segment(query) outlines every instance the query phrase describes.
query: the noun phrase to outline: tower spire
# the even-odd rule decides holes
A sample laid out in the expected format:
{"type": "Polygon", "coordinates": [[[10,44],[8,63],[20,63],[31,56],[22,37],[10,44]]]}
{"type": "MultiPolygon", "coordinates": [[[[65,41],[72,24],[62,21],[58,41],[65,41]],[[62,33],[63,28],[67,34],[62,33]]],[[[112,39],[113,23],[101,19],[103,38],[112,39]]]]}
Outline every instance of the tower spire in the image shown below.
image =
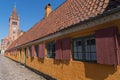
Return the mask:
{"type": "Polygon", "coordinates": [[[16,1],[14,4],[14,7],[16,7],[16,1]]]}
{"type": "Polygon", "coordinates": [[[19,17],[17,13],[16,6],[17,5],[15,5],[12,13],[10,18],[17,20],[19,20],[19,17]]]}

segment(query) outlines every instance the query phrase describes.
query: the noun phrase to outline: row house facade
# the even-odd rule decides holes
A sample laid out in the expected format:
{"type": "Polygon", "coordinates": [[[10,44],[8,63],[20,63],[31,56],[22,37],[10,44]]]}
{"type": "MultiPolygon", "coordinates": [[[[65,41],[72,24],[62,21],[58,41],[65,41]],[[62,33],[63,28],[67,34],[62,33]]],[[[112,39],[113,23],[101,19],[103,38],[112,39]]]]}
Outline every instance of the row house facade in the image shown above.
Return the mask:
{"type": "Polygon", "coordinates": [[[66,0],[63,4],[59,6],[56,10],[52,11],[51,9],[51,5],[49,3],[45,8],[45,18],[41,20],[41,21],[37,23],[29,30],[23,35],[13,42],[7,50],[6,49],[5,55],[10,58],[28,67],[50,76],[58,80],[119,80],[120,78],[120,1],[118,0],[84,0],[86,1],[78,0],[66,0]]]}

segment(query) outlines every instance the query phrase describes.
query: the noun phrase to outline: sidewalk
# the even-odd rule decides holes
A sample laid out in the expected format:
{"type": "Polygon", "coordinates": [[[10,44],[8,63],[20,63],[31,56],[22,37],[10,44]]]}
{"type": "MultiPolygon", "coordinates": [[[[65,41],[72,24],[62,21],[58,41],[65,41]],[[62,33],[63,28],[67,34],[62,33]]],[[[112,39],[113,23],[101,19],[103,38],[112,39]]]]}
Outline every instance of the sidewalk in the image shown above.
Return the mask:
{"type": "Polygon", "coordinates": [[[39,75],[31,71],[18,63],[15,62],[7,58],[0,54],[0,80],[46,80],[46,79],[39,75]]]}

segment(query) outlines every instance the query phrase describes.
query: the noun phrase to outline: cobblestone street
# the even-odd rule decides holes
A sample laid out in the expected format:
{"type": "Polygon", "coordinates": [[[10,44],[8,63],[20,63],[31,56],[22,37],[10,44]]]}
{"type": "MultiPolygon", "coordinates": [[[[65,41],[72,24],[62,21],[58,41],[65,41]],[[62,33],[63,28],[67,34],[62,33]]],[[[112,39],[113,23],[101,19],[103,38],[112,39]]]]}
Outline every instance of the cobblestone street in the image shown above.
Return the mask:
{"type": "Polygon", "coordinates": [[[41,76],[35,73],[21,65],[20,64],[13,61],[7,58],[2,55],[0,55],[0,80],[47,80],[45,79],[41,76]]]}

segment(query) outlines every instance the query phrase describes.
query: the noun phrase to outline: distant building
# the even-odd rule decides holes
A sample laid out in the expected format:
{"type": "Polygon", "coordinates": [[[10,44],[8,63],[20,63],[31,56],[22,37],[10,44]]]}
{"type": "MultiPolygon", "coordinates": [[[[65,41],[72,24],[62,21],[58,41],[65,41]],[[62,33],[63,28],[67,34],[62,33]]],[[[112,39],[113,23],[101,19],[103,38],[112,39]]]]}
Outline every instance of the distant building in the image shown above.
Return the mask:
{"type": "Polygon", "coordinates": [[[10,44],[9,39],[9,37],[5,37],[5,38],[1,40],[1,53],[5,53],[4,52],[10,44]]]}
{"type": "Polygon", "coordinates": [[[18,38],[21,34],[22,33],[24,32],[20,31],[19,25],[20,23],[20,19],[17,13],[16,8],[15,6],[13,10],[13,11],[9,19],[9,32],[8,36],[1,40],[1,49],[3,54],[4,52],[12,42],[18,38]]]}
{"type": "Polygon", "coordinates": [[[0,44],[0,55],[1,53],[1,42],[0,44]]]}

